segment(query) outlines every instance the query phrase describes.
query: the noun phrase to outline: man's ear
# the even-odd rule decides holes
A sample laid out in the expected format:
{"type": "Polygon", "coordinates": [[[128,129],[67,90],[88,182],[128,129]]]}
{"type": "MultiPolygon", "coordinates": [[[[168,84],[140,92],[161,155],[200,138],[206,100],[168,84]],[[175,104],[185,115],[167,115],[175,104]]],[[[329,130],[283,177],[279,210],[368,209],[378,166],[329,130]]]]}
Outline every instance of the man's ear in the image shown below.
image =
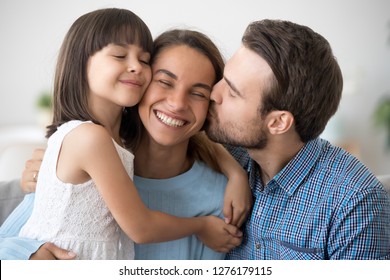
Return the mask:
{"type": "Polygon", "coordinates": [[[286,111],[272,111],[267,117],[268,120],[267,125],[268,129],[270,133],[276,135],[285,133],[290,130],[294,123],[294,118],[292,114],[290,112],[286,111]]]}

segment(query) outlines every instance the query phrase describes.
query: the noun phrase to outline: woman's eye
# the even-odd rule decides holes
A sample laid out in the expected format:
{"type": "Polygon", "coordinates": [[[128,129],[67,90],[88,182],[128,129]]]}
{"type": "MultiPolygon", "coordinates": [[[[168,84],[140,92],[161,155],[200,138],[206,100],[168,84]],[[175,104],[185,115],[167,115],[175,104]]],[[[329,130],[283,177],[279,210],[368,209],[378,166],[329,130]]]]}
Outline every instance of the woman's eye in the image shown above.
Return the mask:
{"type": "Polygon", "coordinates": [[[158,80],[158,81],[162,86],[167,87],[172,87],[171,83],[165,80],[158,80]]]}
{"type": "Polygon", "coordinates": [[[192,92],[191,94],[194,96],[204,99],[210,100],[209,99],[208,95],[205,94],[201,92],[192,92]]]}
{"type": "Polygon", "coordinates": [[[127,56],[123,55],[114,55],[114,57],[119,59],[123,59],[127,56]]]}

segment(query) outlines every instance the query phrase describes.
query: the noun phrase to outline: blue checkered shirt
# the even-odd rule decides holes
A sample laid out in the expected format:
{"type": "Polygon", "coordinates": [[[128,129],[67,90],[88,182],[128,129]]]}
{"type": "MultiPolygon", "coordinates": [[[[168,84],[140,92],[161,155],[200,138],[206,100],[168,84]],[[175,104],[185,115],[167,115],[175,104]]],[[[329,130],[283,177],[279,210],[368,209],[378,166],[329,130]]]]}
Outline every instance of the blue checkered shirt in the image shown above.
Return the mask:
{"type": "Polygon", "coordinates": [[[232,154],[248,172],[250,183],[254,197],[253,210],[244,227],[244,238],[242,244],[227,255],[227,259],[292,259],[296,260],[353,259],[390,259],[390,200],[382,185],[370,171],[357,159],[345,151],[321,139],[316,139],[307,143],[291,161],[270,181],[264,186],[260,178],[259,167],[242,148],[227,147],[232,154]]]}

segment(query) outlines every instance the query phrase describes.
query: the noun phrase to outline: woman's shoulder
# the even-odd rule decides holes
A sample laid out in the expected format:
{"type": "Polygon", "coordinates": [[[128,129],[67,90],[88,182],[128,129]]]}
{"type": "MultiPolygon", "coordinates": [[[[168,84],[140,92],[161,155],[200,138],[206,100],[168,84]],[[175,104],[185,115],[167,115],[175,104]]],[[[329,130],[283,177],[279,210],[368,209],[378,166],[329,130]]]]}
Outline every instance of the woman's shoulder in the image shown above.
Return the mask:
{"type": "Polygon", "coordinates": [[[225,185],[227,181],[227,179],[225,175],[221,173],[216,171],[210,167],[205,163],[201,161],[195,161],[191,169],[192,174],[190,175],[195,177],[199,181],[220,182],[221,185],[225,185]]]}

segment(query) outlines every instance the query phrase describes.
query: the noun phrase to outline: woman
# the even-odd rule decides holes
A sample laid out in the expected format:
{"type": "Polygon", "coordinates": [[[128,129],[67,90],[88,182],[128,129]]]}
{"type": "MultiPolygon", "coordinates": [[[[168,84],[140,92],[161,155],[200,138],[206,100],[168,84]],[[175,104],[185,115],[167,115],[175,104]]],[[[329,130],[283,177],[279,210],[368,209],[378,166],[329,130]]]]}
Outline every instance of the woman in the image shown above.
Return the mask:
{"type": "MultiPolygon", "coordinates": [[[[200,131],[207,114],[208,104],[212,86],[222,78],[223,60],[218,50],[209,38],[198,32],[182,30],[174,30],[163,33],[155,41],[155,51],[152,63],[153,79],[139,106],[139,114],[143,124],[133,131],[134,123],[129,123],[128,138],[133,140],[127,143],[135,153],[135,183],[145,204],[150,208],[179,216],[216,215],[222,216],[223,198],[226,182],[226,178],[207,167],[204,162],[218,170],[218,166],[213,158],[212,146],[200,131]]],[[[136,259],[222,259],[225,254],[219,254],[206,247],[194,236],[168,242],[136,246],[136,259]]],[[[234,225],[241,225],[246,215],[232,214],[230,201],[227,197],[225,211],[234,225]]],[[[28,182],[37,168],[39,161],[28,165],[23,177],[24,187],[30,187],[28,182]]],[[[62,251],[45,244],[33,257],[41,258],[43,254],[53,251],[63,253],[62,251]]],[[[244,192],[237,187],[237,191],[246,194],[247,200],[233,210],[245,209],[244,214],[249,210],[249,188],[244,192]]],[[[70,258],[66,256],[57,255],[56,258],[70,258]]],[[[135,115],[133,109],[128,112],[135,115]]],[[[229,197],[237,195],[227,193],[229,197]]]]}
{"type": "MultiPolygon", "coordinates": [[[[207,116],[210,93],[213,85],[222,78],[223,60],[216,46],[204,35],[195,31],[181,30],[173,30],[161,34],[154,42],[155,52],[152,64],[153,77],[146,94],[139,105],[139,113],[143,126],[139,145],[133,148],[135,152],[135,183],[142,198],[149,208],[165,212],[173,215],[190,217],[208,215],[216,215],[222,217],[223,197],[225,192],[226,178],[208,167],[212,166],[218,171],[218,166],[209,151],[212,147],[204,133],[199,133],[207,116]]],[[[205,246],[193,235],[185,238],[168,242],[136,245],[136,259],[224,259],[224,254],[218,253],[205,246]]]]}

